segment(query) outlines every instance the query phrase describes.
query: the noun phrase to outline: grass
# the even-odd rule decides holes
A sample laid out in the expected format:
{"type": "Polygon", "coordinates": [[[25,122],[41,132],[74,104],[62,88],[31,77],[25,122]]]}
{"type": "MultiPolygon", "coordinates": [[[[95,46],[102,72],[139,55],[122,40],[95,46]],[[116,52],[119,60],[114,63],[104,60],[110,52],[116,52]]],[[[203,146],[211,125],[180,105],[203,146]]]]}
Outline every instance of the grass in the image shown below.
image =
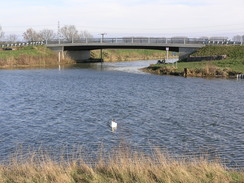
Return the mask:
{"type": "Polygon", "coordinates": [[[24,47],[14,48],[17,50],[0,51],[0,59],[6,59],[10,57],[17,58],[18,58],[23,55],[34,56],[52,56],[53,54],[53,52],[45,47],[43,46],[28,46],[24,47]]]}
{"type": "Polygon", "coordinates": [[[206,46],[200,49],[196,52],[191,55],[194,56],[204,56],[221,55],[227,55],[227,57],[235,59],[238,58],[244,58],[244,46],[236,45],[221,45],[215,46],[217,45],[214,45],[210,46],[206,46]]]}
{"type": "MultiPolygon", "coordinates": [[[[103,50],[103,58],[105,62],[117,62],[126,61],[141,60],[160,59],[165,58],[166,56],[166,51],[159,50],[155,50],[137,49],[107,49],[103,50]]],[[[100,58],[100,50],[93,50],[91,53],[91,54],[93,58],[100,58]]]]}
{"type": "Polygon", "coordinates": [[[184,69],[187,68],[187,76],[196,77],[236,77],[236,74],[239,74],[244,73],[244,66],[242,62],[238,63],[234,62],[236,61],[230,61],[227,60],[223,61],[211,61],[191,62],[181,62],[176,65],[166,64],[168,65],[158,64],[152,65],[147,68],[142,69],[147,72],[151,72],[157,74],[167,75],[171,75],[184,76],[184,69]],[[225,62],[227,63],[222,63],[225,62]]]}
{"type": "Polygon", "coordinates": [[[224,60],[209,61],[193,62],[180,62],[177,64],[178,68],[178,71],[183,71],[184,68],[192,69],[201,68],[206,68],[204,67],[209,66],[218,67],[224,69],[228,69],[232,70],[236,72],[244,73],[244,59],[226,59],[224,60]]]}
{"type": "Polygon", "coordinates": [[[227,59],[221,60],[204,61],[194,62],[179,62],[176,67],[169,64],[168,65],[158,64],[152,65],[144,70],[148,72],[152,72],[158,74],[177,75],[184,76],[184,68],[187,68],[188,72],[188,76],[205,77],[234,77],[238,74],[244,74],[244,46],[229,46],[223,45],[221,46],[207,46],[200,49],[196,52],[191,55],[194,56],[204,56],[223,55],[227,55],[227,59]]]}
{"type": "Polygon", "coordinates": [[[28,156],[24,158],[20,158],[16,156],[7,163],[0,165],[0,183],[20,183],[25,182],[48,183],[95,183],[119,183],[126,182],[153,183],[159,182],[172,183],[176,182],[185,183],[231,183],[240,183],[244,181],[244,173],[241,169],[240,171],[229,170],[218,161],[209,161],[205,158],[197,158],[189,160],[183,159],[176,160],[171,158],[167,155],[159,150],[155,150],[153,155],[149,156],[139,152],[133,152],[129,149],[120,147],[111,154],[102,154],[93,165],[87,163],[80,157],[74,160],[69,161],[65,160],[59,162],[52,160],[49,156],[42,154],[32,153],[28,156]]]}
{"type": "MultiPolygon", "coordinates": [[[[0,68],[4,68],[23,67],[31,67],[40,66],[55,65],[59,64],[58,60],[58,56],[52,51],[44,46],[27,46],[25,47],[16,47],[15,50],[7,50],[9,51],[0,50],[0,68]]],[[[66,57],[65,59],[62,59],[60,64],[73,63],[75,62],[71,60],[72,59],[66,57]]]]}

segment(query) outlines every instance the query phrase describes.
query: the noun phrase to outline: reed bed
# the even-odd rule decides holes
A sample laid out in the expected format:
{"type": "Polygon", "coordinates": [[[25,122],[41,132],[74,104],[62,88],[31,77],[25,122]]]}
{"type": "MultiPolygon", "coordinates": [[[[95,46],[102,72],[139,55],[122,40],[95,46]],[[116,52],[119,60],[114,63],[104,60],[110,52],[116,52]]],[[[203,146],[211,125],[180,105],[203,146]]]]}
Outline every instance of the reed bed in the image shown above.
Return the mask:
{"type": "Polygon", "coordinates": [[[214,183],[239,183],[244,182],[244,174],[242,170],[237,171],[229,170],[218,161],[210,161],[204,157],[189,159],[175,159],[171,158],[165,153],[157,149],[151,155],[147,155],[141,152],[132,151],[128,148],[121,147],[114,150],[109,154],[102,151],[101,150],[97,157],[91,164],[81,156],[77,156],[71,159],[62,158],[58,161],[53,160],[50,156],[45,153],[30,153],[26,156],[15,155],[6,162],[0,165],[0,183],[20,183],[24,182],[49,183],[106,183],[129,182],[150,183],[159,182],[172,183],[176,182],[187,183],[209,182],[214,183]]]}

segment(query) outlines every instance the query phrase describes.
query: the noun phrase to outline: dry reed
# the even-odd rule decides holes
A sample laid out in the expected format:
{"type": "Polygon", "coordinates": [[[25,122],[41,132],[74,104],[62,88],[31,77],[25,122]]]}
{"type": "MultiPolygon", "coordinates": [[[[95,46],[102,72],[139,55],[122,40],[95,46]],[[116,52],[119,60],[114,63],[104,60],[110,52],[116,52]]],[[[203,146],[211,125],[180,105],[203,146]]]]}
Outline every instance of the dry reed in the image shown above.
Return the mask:
{"type": "Polygon", "coordinates": [[[85,162],[81,156],[73,160],[54,161],[49,156],[42,153],[31,153],[28,157],[22,158],[16,156],[6,163],[0,166],[0,183],[10,183],[35,182],[42,183],[40,182],[68,183],[83,182],[87,183],[92,182],[97,182],[101,183],[106,182],[111,182],[115,183],[120,182],[134,182],[147,183],[162,182],[169,183],[173,182],[190,183],[210,182],[215,183],[244,182],[244,176],[243,171],[231,171],[217,161],[210,162],[205,158],[197,158],[189,160],[184,159],[178,160],[171,158],[166,154],[159,150],[155,150],[153,155],[147,155],[143,153],[131,151],[129,148],[119,148],[108,155],[107,153],[102,153],[94,164],[91,165],[85,162]]]}

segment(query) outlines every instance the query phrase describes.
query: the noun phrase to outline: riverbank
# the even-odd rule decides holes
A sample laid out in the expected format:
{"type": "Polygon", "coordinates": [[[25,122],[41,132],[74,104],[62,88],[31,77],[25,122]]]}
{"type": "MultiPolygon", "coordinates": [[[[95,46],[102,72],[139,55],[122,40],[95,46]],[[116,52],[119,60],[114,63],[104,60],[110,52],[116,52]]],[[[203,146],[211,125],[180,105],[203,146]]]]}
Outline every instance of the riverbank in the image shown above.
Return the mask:
{"type": "Polygon", "coordinates": [[[144,183],[169,182],[193,183],[197,182],[228,183],[239,183],[244,181],[244,172],[240,170],[229,170],[218,161],[209,161],[205,158],[184,159],[176,160],[163,153],[158,150],[155,150],[153,157],[137,152],[132,152],[126,148],[121,148],[114,151],[114,153],[104,157],[106,155],[100,155],[98,159],[91,162],[87,162],[80,156],[74,160],[61,160],[61,162],[56,162],[49,156],[44,154],[32,153],[27,156],[15,157],[13,158],[7,163],[0,165],[0,182],[4,183],[10,182],[14,182],[18,183],[25,182],[66,183],[71,182],[77,183],[82,182],[90,183],[97,182],[101,183],[114,182],[146,182],[144,183]]]}
{"type": "Polygon", "coordinates": [[[11,50],[0,50],[0,68],[4,69],[7,68],[15,68],[36,67],[46,67],[55,65],[74,64],[75,62],[71,59],[67,57],[58,61],[58,55],[49,49],[44,46],[27,46],[25,47],[16,47],[11,50]]]}
{"type": "Polygon", "coordinates": [[[217,55],[226,55],[227,57],[226,59],[220,60],[203,61],[195,62],[178,62],[176,67],[176,64],[172,65],[173,64],[154,64],[142,69],[143,71],[161,75],[174,75],[179,76],[202,77],[218,77],[229,78],[236,77],[236,75],[244,73],[244,46],[207,46],[200,49],[196,52],[191,55],[194,56],[199,56],[201,57],[217,55]]]}
{"type": "MultiPolygon", "coordinates": [[[[72,64],[76,64],[76,62],[68,57],[66,54],[65,58],[58,61],[58,55],[54,52],[44,46],[27,46],[25,47],[16,47],[11,50],[0,50],[0,69],[18,68],[41,67],[50,67],[58,65],[72,64]]],[[[140,50],[142,49],[135,50],[127,49],[123,50],[123,49],[119,50],[109,49],[105,49],[103,52],[103,58],[104,62],[121,62],[125,61],[146,60],[162,59],[166,56],[166,52],[157,50],[140,50]]],[[[100,50],[91,50],[91,58],[93,62],[96,60],[100,60],[101,54],[100,50]]]]}
{"type": "Polygon", "coordinates": [[[193,77],[216,77],[231,78],[236,77],[237,73],[238,74],[244,73],[244,60],[239,59],[233,60],[235,59],[226,59],[228,60],[215,61],[211,61],[191,62],[179,62],[176,67],[176,64],[172,65],[173,64],[153,64],[146,68],[141,69],[143,70],[143,71],[155,74],[163,75],[167,75],[184,76],[187,74],[186,76],[193,77]]]}
{"type": "MultiPolygon", "coordinates": [[[[161,59],[166,57],[166,52],[161,50],[154,50],[136,49],[104,49],[103,52],[103,58],[104,62],[122,62],[127,61],[146,60],[154,60],[161,59]]],[[[101,56],[100,50],[94,50],[92,51],[91,52],[91,57],[94,58],[100,58],[101,56]]]]}

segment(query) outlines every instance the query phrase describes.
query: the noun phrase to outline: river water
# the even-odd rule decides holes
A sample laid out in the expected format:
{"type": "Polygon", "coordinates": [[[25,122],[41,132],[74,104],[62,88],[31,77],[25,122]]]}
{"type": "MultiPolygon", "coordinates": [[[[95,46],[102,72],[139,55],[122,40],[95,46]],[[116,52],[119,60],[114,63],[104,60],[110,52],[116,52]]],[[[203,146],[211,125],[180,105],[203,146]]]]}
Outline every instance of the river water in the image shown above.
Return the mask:
{"type": "Polygon", "coordinates": [[[193,154],[211,153],[218,156],[229,166],[244,167],[244,133],[243,129],[244,119],[244,80],[237,80],[189,78],[170,76],[161,76],[144,73],[139,69],[157,61],[140,61],[134,62],[85,64],[64,68],[15,70],[0,70],[0,161],[5,159],[20,146],[25,148],[48,148],[56,154],[63,147],[82,146],[88,153],[98,151],[101,144],[108,151],[117,146],[122,142],[126,142],[129,146],[146,151],[151,148],[156,147],[169,151],[174,156],[193,154]],[[108,124],[114,118],[118,124],[118,128],[113,132],[108,124]]]}

